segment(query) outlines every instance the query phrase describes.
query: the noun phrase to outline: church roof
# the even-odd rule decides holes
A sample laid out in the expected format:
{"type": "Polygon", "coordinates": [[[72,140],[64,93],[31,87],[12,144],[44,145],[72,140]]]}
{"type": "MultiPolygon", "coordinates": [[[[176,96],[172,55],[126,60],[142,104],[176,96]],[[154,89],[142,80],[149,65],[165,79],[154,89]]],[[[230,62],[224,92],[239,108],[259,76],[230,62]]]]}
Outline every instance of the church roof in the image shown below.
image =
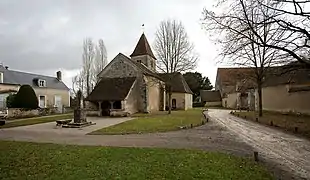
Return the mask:
{"type": "Polygon", "coordinates": [[[189,87],[182,74],[178,72],[174,72],[176,73],[160,73],[158,74],[161,78],[165,80],[166,84],[171,84],[171,91],[173,92],[188,93],[192,94],[193,93],[189,87]]]}
{"type": "Polygon", "coordinates": [[[155,59],[156,59],[147,40],[145,34],[143,33],[140,38],[133,52],[130,56],[131,57],[143,55],[149,55],[155,59]]]}
{"type": "Polygon", "coordinates": [[[130,89],[135,81],[136,77],[126,77],[124,78],[102,78],[99,83],[91,93],[86,99],[86,100],[91,101],[120,101],[125,99],[130,90],[130,89]]]}

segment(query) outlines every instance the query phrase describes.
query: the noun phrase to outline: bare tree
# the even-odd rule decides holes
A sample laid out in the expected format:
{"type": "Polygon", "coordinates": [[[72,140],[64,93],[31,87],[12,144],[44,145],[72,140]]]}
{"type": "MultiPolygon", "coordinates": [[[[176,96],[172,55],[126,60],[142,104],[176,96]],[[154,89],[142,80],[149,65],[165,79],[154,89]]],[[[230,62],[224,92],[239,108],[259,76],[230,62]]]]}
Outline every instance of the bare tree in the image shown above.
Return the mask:
{"type": "Polygon", "coordinates": [[[306,67],[310,68],[310,11],[306,11],[306,9],[310,9],[310,0],[274,0],[272,5],[268,4],[263,1],[260,2],[263,6],[269,9],[277,12],[277,16],[269,17],[273,20],[269,22],[276,24],[279,26],[289,34],[291,34],[290,38],[287,38],[284,43],[277,46],[272,46],[267,43],[262,45],[268,46],[287,53],[294,58],[300,62],[306,65],[306,67]],[[278,6],[274,6],[275,3],[278,6]]]}
{"type": "MultiPolygon", "coordinates": [[[[286,44],[284,40],[291,36],[280,27],[269,21],[273,21],[272,17],[278,16],[278,12],[261,4],[261,1],[243,0],[237,1],[224,1],[222,6],[231,7],[218,14],[214,12],[204,9],[204,24],[207,31],[212,32],[213,35],[218,34],[217,38],[214,40],[221,45],[221,51],[220,55],[224,62],[240,66],[252,67],[253,72],[243,75],[250,81],[252,80],[256,85],[258,91],[259,107],[258,105],[259,116],[262,116],[262,86],[268,75],[271,66],[283,64],[287,57],[285,54],[270,46],[278,46],[286,44]]],[[[275,7],[277,5],[269,1],[268,5],[275,7]]]]}
{"type": "Polygon", "coordinates": [[[96,56],[95,60],[93,64],[93,83],[96,84],[98,83],[100,79],[99,79],[98,75],[104,68],[107,64],[107,52],[106,48],[102,39],[99,39],[98,44],[96,47],[96,56]]]}
{"type": "Polygon", "coordinates": [[[83,72],[81,70],[81,72],[72,78],[72,91],[75,97],[77,94],[78,90],[82,90],[80,91],[85,92],[84,82],[85,76],[83,76],[83,72]]]}
{"type": "Polygon", "coordinates": [[[179,72],[184,72],[195,69],[198,58],[197,54],[194,51],[194,45],[190,42],[187,34],[183,25],[180,21],[174,20],[166,20],[161,22],[157,31],[155,35],[155,40],[154,49],[156,54],[158,58],[157,63],[157,67],[159,71],[166,73],[171,73],[171,77],[166,82],[166,89],[168,93],[168,97],[169,115],[171,112],[171,94],[172,96],[171,87],[171,81],[173,78],[174,73],[179,72]]]}
{"type": "Polygon", "coordinates": [[[106,65],[107,63],[107,52],[104,43],[102,39],[99,39],[98,44],[99,45],[94,44],[91,38],[85,38],[83,42],[83,48],[82,61],[83,65],[81,70],[78,74],[78,75],[72,78],[72,85],[74,94],[76,94],[77,90],[81,90],[83,94],[83,95],[88,96],[98,82],[99,80],[98,75],[106,65]]]}
{"type": "Polygon", "coordinates": [[[85,38],[83,42],[83,53],[82,57],[83,61],[83,69],[82,71],[85,76],[86,96],[87,94],[87,97],[90,93],[92,89],[92,82],[93,72],[92,63],[93,65],[95,55],[94,44],[91,38],[85,38]]]}

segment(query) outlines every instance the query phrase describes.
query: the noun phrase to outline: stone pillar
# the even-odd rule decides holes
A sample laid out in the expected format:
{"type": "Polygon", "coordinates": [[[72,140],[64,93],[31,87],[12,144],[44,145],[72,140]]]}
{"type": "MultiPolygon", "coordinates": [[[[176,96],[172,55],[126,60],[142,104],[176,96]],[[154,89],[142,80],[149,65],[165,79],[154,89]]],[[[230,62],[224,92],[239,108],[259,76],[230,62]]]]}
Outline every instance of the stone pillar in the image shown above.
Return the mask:
{"type": "Polygon", "coordinates": [[[121,108],[122,110],[126,110],[125,106],[126,102],[126,100],[122,101],[121,102],[121,108]]]}
{"type": "Polygon", "coordinates": [[[114,101],[109,101],[111,106],[111,109],[114,109],[114,101]]]}
{"type": "Polygon", "coordinates": [[[166,92],[164,88],[162,92],[163,94],[163,111],[167,110],[166,109],[166,92]]]}
{"type": "Polygon", "coordinates": [[[98,116],[102,116],[102,107],[101,109],[102,102],[100,102],[102,101],[98,102],[99,106],[98,112],[98,116]]]}

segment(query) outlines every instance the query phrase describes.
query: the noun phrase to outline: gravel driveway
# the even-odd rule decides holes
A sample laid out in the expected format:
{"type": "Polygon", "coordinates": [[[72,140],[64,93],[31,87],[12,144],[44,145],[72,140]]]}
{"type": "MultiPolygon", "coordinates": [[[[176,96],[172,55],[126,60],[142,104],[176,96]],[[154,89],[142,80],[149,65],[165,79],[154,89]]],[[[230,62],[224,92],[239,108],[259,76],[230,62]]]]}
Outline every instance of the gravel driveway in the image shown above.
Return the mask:
{"type": "Polygon", "coordinates": [[[229,111],[225,110],[209,110],[208,115],[216,122],[223,127],[225,127],[232,132],[239,138],[247,144],[253,147],[266,159],[270,161],[275,162],[275,165],[282,169],[289,171],[298,179],[310,179],[310,142],[307,140],[263,125],[258,124],[254,122],[244,120],[236,117],[229,114],[229,111]]]}

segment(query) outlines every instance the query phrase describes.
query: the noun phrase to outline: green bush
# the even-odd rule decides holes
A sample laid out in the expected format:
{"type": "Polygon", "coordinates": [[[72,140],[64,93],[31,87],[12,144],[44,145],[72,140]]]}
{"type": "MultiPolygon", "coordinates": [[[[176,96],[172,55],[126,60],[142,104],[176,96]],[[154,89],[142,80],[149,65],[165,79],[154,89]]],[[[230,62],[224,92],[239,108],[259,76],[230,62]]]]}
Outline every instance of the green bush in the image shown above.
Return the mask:
{"type": "Polygon", "coordinates": [[[6,99],[6,107],[11,108],[15,108],[16,107],[16,103],[15,98],[16,100],[16,94],[10,94],[6,99]]]}
{"type": "Polygon", "coordinates": [[[30,85],[22,85],[19,90],[17,94],[16,95],[15,100],[16,108],[33,109],[39,108],[38,107],[38,100],[36,95],[33,89],[30,85]]]}

